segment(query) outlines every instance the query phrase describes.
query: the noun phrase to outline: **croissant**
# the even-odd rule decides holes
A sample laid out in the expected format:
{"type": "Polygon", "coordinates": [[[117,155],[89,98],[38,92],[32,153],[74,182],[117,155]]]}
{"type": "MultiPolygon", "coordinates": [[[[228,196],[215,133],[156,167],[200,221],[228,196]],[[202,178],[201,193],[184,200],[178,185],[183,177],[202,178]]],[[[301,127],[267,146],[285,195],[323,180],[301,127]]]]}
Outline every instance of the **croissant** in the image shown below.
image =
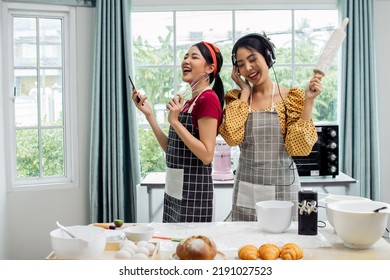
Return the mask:
{"type": "Polygon", "coordinates": [[[297,260],[303,258],[304,254],[303,251],[297,244],[293,243],[286,243],[282,248],[281,250],[280,257],[285,260],[297,260]]]}
{"type": "Polygon", "coordinates": [[[264,244],[259,247],[259,255],[261,259],[266,260],[275,260],[279,258],[281,250],[280,249],[277,245],[273,244],[264,244]]]}
{"type": "Polygon", "coordinates": [[[259,258],[259,251],[257,247],[253,245],[246,245],[244,246],[239,248],[238,253],[238,257],[243,260],[255,260],[259,258]]]}

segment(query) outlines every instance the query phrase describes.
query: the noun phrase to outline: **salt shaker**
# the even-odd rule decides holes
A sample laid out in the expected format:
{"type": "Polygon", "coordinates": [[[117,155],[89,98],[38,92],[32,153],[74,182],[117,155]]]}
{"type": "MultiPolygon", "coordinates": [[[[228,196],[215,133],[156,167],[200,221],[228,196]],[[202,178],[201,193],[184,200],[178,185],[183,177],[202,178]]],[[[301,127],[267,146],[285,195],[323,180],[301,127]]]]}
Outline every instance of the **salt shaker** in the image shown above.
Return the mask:
{"type": "Polygon", "coordinates": [[[318,217],[318,197],[317,192],[311,189],[301,189],[298,194],[298,235],[317,235],[318,217]]]}

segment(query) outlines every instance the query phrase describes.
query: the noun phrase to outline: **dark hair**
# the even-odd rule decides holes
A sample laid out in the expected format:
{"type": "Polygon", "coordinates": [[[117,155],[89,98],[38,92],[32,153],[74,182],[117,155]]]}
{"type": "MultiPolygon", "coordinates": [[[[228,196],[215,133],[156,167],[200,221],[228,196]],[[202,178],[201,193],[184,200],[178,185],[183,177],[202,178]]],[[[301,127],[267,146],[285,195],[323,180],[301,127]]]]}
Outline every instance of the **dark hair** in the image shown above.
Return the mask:
{"type": "MultiPolygon", "coordinates": [[[[222,80],[219,74],[223,64],[223,58],[221,53],[219,52],[215,52],[216,60],[216,69],[215,76],[213,72],[209,74],[209,78],[210,84],[214,81],[213,89],[216,93],[219,99],[222,109],[224,105],[224,88],[222,80]]],[[[195,46],[199,49],[202,55],[205,59],[207,64],[209,65],[214,63],[212,55],[209,48],[205,45],[206,44],[201,42],[194,45],[195,46]]]]}
{"type": "Polygon", "coordinates": [[[249,50],[255,50],[259,52],[264,58],[269,68],[274,64],[275,60],[275,53],[274,48],[275,48],[273,44],[266,35],[262,35],[257,33],[252,33],[244,36],[237,40],[232,49],[232,62],[235,66],[237,62],[236,59],[236,53],[239,48],[245,48],[249,50]]]}

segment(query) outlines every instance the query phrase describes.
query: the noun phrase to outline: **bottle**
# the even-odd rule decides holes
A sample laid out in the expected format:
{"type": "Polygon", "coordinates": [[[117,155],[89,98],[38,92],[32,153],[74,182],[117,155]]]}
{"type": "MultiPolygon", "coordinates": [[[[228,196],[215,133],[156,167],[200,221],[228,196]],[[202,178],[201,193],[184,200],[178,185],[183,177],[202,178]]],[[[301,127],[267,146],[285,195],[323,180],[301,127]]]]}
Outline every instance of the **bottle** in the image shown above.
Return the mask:
{"type": "Polygon", "coordinates": [[[231,169],[231,149],[227,144],[224,139],[220,136],[217,136],[214,155],[213,166],[212,176],[213,180],[231,180],[235,177],[233,177],[233,173],[231,169]]]}
{"type": "Polygon", "coordinates": [[[317,192],[311,189],[301,189],[298,194],[298,235],[317,235],[318,223],[318,197],[317,192]]]}

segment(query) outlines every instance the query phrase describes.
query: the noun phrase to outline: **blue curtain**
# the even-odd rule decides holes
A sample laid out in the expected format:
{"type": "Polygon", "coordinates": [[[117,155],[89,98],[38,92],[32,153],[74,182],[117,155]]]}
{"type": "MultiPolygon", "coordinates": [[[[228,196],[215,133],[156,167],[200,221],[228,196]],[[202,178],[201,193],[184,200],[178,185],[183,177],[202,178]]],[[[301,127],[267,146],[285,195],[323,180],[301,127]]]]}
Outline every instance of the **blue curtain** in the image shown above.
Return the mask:
{"type": "Polygon", "coordinates": [[[378,120],[377,97],[375,64],[374,27],[374,5],[373,0],[339,0],[339,7],[341,18],[349,17],[350,21],[346,31],[346,37],[343,48],[343,54],[341,92],[341,119],[340,123],[341,139],[341,170],[345,173],[358,180],[360,184],[360,195],[366,197],[376,200],[380,200],[380,184],[378,120]]]}
{"type": "Polygon", "coordinates": [[[138,140],[135,107],[131,105],[131,90],[127,77],[131,70],[130,1],[108,0],[97,0],[96,5],[96,21],[92,105],[91,130],[90,165],[90,212],[91,222],[109,222],[115,219],[123,219],[127,222],[136,222],[136,187],[140,180],[140,173],[138,153],[138,140]]]}

